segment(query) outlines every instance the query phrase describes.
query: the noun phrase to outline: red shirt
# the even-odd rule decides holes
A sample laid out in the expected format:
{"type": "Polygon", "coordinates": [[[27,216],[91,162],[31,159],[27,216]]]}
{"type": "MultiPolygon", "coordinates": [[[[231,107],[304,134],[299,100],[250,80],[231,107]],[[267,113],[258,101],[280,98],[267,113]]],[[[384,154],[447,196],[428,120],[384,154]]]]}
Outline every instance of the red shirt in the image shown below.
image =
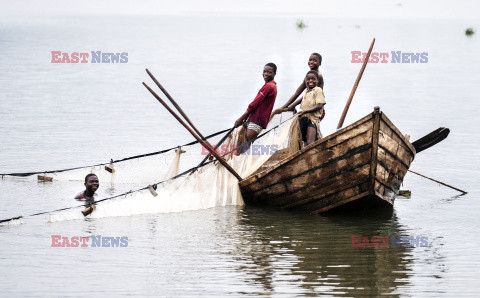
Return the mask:
{"type": "Polygon", "coordinates": [[[249,105],[247,109],[248,112],[251,112],[247,122],[252,122],[259,125],[265,129],[267,127],[268,123],[275,101],[277,93],[277,89],[275,81],[270,81],[263,86],[259,91],[257,95],[253,101],[249,105]]]}

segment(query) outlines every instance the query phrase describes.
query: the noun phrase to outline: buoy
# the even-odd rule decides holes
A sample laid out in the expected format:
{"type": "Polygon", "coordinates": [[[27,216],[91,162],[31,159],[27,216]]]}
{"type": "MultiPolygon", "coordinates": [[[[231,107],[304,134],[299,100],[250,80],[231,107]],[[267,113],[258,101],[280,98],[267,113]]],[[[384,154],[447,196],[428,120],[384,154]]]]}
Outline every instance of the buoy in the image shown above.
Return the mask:
{"type": "Polygon", "coordinates": [[[113,167],[105,166],[105,170],[111,173],[114,173],[115,171],[115,169],[113,167]]]}
{"type": "Polygon", "coordinates": [[[81,211],[82,213],[85,217],[93,212],[94,209],[95,211],[96,205],[94,204],[92,205],[91,206],[86,208],[85,210],[81,211]]]}
{"type": "Polygon", "coordinates": [[[37,179],[40,181],[44,182],[49,181],[51,182],[53,179],[53,177],[50,177],[42,175],[37,175],[37,179]]]}
{"type": "Polygon", "coordinates": [[[152,185],[148,185],[148,188],[151,193],[155,198],[158,194],[152,185]]]}
{"type": "Polygon", "coordinates": [[[399,190],[398,195],[401,196],[408,198],[412,197],[411,196],[411,191],[409,190],[399,190]]]}

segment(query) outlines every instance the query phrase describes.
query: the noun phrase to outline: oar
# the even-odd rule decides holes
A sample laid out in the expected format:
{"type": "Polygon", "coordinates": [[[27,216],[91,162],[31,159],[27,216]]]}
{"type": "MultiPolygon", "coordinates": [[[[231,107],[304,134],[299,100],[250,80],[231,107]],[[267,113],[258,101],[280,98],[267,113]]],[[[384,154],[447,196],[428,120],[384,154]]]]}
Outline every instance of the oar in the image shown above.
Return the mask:
{"type": "Polygon", "coordinates": [[[375,37],[372,41],[366,57],[359,73],[356,80],[349,97],[345,107],[338,124],[337,126],[337,130],[341,128],[342,128],[345,119],[351,103],[353,99],[355,93],[367,64],[375,41],[375,37]]]}
{"type": "Polygon", "coordinates": [[[143,82],[143,84],[156,99],[175,117],[192,135],[198,141],[227,169],[229,171],[240,181],[243,179],[236,172],[223,158],[219,156],[211,146],[210,144],[202,140],[181,118],[162,100],[148,85],[143,82]]]}
{"type": "Polygon", "coordinates": [[[202,140],[206,140],[203,136],[199,131],[193,124],[187,116],[175,101],[170,95],[167,91],[158,81],[148,69],[146,69],[146,71],[151,78],[160,89],[174,106],[178,111],[184,118],[193,130],[200,136],[202,140]]]}
{"type": "Polygon", "coordinates": [[[447,138],[450,132],[449,128],[441,127],[436,130],[417,140],[413,142],[412,143],[416,151],[416,153],[418,153],[431,147],[442,141],[447,138]]]}

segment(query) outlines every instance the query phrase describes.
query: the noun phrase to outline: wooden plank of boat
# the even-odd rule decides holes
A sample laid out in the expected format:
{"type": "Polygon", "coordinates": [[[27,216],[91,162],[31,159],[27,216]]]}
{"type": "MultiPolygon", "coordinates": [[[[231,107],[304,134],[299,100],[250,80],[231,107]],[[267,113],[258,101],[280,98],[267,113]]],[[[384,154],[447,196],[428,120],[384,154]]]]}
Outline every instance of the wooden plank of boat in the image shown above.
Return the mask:
{"type": "Polygon", "coordinates": [[[415,149],[379,108],[375,108],[374,112],[366,116],[347,127],[309,145],[290,156],[286,156],[286,151],[282,151],[272,157],[256,172],[239,183],[246,204],[270,206],[292,209],[300,209],[315,213],[347,209],[360,210],[378,207],[392,207],[395,195],[399,188],[408,169],[416,154],[415,149]]]}

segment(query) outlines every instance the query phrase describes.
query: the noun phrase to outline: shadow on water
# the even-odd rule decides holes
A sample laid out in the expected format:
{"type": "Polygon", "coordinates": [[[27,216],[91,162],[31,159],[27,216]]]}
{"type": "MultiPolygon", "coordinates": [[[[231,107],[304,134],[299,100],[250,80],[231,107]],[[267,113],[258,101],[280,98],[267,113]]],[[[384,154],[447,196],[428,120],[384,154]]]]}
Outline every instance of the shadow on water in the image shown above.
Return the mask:
{"type": "Polygon", "coordinates": [[[239,265],[237,269],[245,273],[245,282],[263,288],[263,292],[253,294],[273,294],[292,286],[305,295],[317,295],[321,293],[344,296],[375,296],[383,294],[396,294],[398,287],[408,286],[408,278],[411,273],[411,248],[399,247],[352,247],[352,235],[361,235],[367,237],[400,235],[406,232],[393,213],[388,219],[383,215],[379,217],[366,217],[346,215],[314,216],[299,213],[249,207],[244,207],[237,220],[238,227],[236,232],[229,235],[236,244],[233,253],[239,265]]]}
{"type": "Polygon", "coordinates": [[[438,202],[442,203],[451,203],[458,200],[459,199],[465,199],[468,194],[469,193],[464,193],[460,194],[453,196],[442,199],[438,202]]]}

